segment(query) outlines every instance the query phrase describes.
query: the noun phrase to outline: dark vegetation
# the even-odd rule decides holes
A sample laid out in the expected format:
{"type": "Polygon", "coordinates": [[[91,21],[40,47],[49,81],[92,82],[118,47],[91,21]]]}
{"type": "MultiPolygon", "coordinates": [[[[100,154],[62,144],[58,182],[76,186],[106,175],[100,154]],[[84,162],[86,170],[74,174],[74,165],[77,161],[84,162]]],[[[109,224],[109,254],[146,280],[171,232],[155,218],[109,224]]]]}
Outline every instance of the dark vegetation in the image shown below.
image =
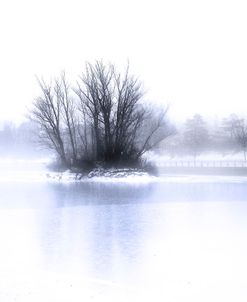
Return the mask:
{"type": "Polygon", "coordinates": [[[151,105],[144,101],[144,95],[141,82],[129,73],[129,68],[121,75],[112,64],[105,64],[101,61],[94,64],[87,63],[85,69],[75,85],[71,86],[66,79],[65,73],[49,84],[42,80],[38,80],[41,91],[41,95],[33,101],[33,107],[30,112],[30,119],[39,125],[39,141],[49,149],[54,151],[57,157],[57,165],[66,168],[78,168],[90,170],[98,166],[109,167],[139,167],[150,168],[147,164],[143,165],[142,155],[152,149],[169,136],[174,133],[174,129],[167,121],[167,109],[154,109],[151,105]]]}

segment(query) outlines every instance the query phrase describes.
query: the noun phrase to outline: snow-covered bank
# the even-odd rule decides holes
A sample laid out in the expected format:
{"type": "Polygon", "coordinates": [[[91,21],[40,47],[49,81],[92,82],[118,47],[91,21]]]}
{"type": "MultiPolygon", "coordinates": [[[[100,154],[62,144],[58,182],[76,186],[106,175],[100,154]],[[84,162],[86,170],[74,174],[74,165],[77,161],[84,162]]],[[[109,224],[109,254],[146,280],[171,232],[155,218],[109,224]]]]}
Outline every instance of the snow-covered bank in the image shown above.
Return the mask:
{"type": "Polygon", "coordinates": [[[218,175],[213,175],[173,174],[166,174],[158,176],[152,176],[145,172],[131,172],[133,173],[125,172],[126,173],[114,171],[113,175],[109,172],[107,172],[103,175],[96,175],[89,177],[67,171],[65,172],[50,172],[45,175],[47,181],[64,183],[83,182],[113,183],[128,183],[132,184],[136,183],[138,184],[153,183],[247,183],[247,176],[218,175]]]}
{"type": "Polygon", "coordinates": [[[172,174],[166,174],[158,176],[152,176],[145,173],[127,173],[117,172],[113,175],[96,175],[92,177],[84,176],[79,173],[73,173],[69,171],[61,172],[42,172],[38,171],[26,172],[5,172],[0,174],[0,182],[2,183],[6,182],[21,183],[36,183],[40,182],[55,183],[78,183],[82,182],[107,183],[125,183],[134,184],[157,183],[247,183],[247,176],[218,175],[214,175],[172,174]]]}
{"type": "Polygon", "coordinates": [[[220,173],[223,175],[217,175],[212,172],[207,175],[203,174],[202,171],[207,171],[207,168],[203,168],[200,173],[196,173],[196,169],[191,169],[190,173],[186,173],[186,169],[181,169],[173,173],[171,169],[165,167],[159,171],[163,172],[158,176],[152,176],[143,170],[137,169],[106,169],[98,168],[86,174],[68,170],[63,172],[59,172],[49,171],[47,168],[48,159],[28,160],[17,160],[5,159],[0,161],[0,182],[11,182],[22,183],[45,182],[64,183],[87,182],[128,183],[149,183],[153,182],[176,183],[222,183],[220,182],[229,183],[247,183],[247,177],[244,175],[244,168],[237,168],[243,172],[243,173],[232,173],[227,174],[228,169],[220,168],[226,172],[226,174],[220,173]]]}
{"type": "Polygon", "coordinates": [[[155,181],[157,177],[149,175],[148,173],[142,170],[134,169],[105,169],[99,168],[93,170],[87,174],[71,172],[70,170],[63,172],[50,172],[46,173],[47,179],[52,181],[69,182],[81,181],[88,182],[146,182],[155,181]]]}

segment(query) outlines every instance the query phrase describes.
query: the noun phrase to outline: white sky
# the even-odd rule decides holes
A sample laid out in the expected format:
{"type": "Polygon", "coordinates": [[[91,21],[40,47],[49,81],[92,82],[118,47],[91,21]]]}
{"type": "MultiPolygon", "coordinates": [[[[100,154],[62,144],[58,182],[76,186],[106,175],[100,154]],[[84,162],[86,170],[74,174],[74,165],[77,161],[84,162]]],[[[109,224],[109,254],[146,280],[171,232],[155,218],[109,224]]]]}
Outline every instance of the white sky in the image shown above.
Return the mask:
{"type": "Polygon", "coordinates": [[[226,115],[231,112],[247,112],[247,1],[197,0],[142,1],[136,0],[101,0],[80,1],[74,0],[0,0],[0,98],[1,102],[0,119],[20,119],[21,114],[25,113],[26,107],[39,92],[35,78],[35,74],[48,79],[59,74],[64,68],[73,80],[83,68],[84,62],[88,60],[101,59],[112,61],[121,67],[129,58],[131,71],[142,79],[148,92],[148,97],[157,102],[170,103],[170,115],[178,119],[190,116],[196,112],[208,115],[226,115]]]}

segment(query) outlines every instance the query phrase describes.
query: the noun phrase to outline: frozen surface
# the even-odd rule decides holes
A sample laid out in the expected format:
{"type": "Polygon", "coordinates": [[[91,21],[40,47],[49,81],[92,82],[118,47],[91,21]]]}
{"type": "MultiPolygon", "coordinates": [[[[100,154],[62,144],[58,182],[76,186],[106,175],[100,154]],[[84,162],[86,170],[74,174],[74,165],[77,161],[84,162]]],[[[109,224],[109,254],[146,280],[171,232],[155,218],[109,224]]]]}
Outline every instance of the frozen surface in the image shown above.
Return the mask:
{"type": "MultiPolygon", "coordinates": [[[[96,181],[76,182],[47,181],[11,178],[0,181],[0,237],[1,241],[0,258],[0,301],[9,302],[19,301],[23,302],[86,301],[169,301],[173,302],[222,301],[247,301],[247,241],[247,187],[244,178],[237,178],[185,176],[166,176],[145,182],[96,181]]],[[[41,167],[39,171],[26,165],[22,175],[32,175],[47,172],[41,167]]],[[[8,171],[7,165],[4,174],[8,171]]]]}

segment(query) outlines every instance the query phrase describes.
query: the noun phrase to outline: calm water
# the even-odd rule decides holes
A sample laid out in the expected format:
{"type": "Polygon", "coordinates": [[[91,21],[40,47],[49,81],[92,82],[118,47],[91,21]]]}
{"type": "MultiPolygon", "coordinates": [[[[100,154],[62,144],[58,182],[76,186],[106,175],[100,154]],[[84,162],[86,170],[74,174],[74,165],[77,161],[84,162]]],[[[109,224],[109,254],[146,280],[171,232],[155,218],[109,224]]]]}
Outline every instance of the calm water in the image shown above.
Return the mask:
{"type": "Polygon", "coordinates": [[[39,182],[1,181],[0,186],[0,237],[1,241],[0,258],[0,301],[163,301],[247,301],[247,183],[208,183],[160,182],[147,184],[95,183],[68,184],[39,182]]]}

